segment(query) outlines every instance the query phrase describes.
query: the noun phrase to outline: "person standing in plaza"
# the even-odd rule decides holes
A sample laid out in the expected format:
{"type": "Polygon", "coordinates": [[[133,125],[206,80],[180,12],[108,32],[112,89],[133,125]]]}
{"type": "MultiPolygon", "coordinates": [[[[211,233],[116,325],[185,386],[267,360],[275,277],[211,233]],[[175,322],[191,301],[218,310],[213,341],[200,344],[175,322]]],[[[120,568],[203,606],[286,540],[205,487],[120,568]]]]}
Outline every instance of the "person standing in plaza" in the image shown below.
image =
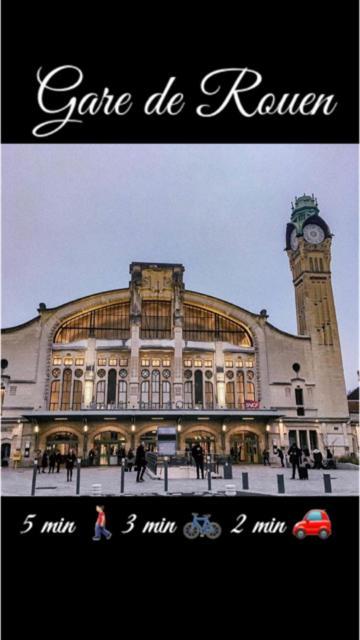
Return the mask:
{"type": "Polygon", "coordinates": [[[282,467],[286,466],[284,464],[284,454],[281,448],[279,447],[277,451],[278,453],[278,454],[281,464],[282,467]]]}
{"type": "Polygon", "coordinates": [[[102,535],[108,540],[112,537],[112,533],[105,528],[106,519],[103,505],[95,506],[98,514],[97,519],[95,525],[95,534],[92,539],[95,541],[100,541],[102,535]]]}
{"type": "Polygon", "coordinates": [[[297,447],[296,443],[293,443],[289,449],[288,452],[289,459],[292,466],[292,479],[295,479],[296,472],[296,468],[298,470],[298,474],[300,479],[300,470],[301,454],[301,450],[297,447]]]}
{"type": "Polygon", "coordinates": [[[265,467],[267,465],[270,466],[270,457],[269,452],[266,448],[263,452],[263,463],[265,467]]]}
{"type": "Polygon", "coordinates": [[[193,457],[195,462],[197,475],[197,479],[200,479],[200,470],[201,472],[202,479],[204,479],[204,453],[203,449],[200,444],[194,444],[191,451],[193,457]]]}
{"type": "Polygon", "coordinates": [[[313,451],[314,467],[316,469],[320,469],[322,468],[322,464],[323,458],[321,451],[317,448],[316,447],[313,451]]]}
{"type": "Polygon", "coordinates": [[[132,448],[130,448],[127,455],[127,468],[129,472],[131,472],[133,464],[134,464],[134,453],[132,448]]]}
{"type": "Polygon", "coordinates": [[[50,455],[49,456],[49,474],[50,472],[54,473],[55,469],[56,457],[56,455],[54,451],[51,451],[50,455]]]}
{"type": "Polygon", "coordinates": [[[89,466],[93,466],[95,454],[95,452],[93,448],[91,448],[88,455],[89,466]]]}
{"type": "Polygon", "coordinates": [[[60,452],[58,451],[57,450],[55,458],[57,470],[57,472],[58,474],[60,470],[60,466],[62,461],[62,457],[60,452]]]}
{"type": "Polygon", "coordinates": [[[136,451],[135,465],[137,468],[137,473],[136,482],[144,482],[143,477],[145,472],[146,464],[147,464],[146,459],[145,451],[144,447],[142,443],[141,442],[136,451]]]}
{"type": "Polygon", "coordinates": [[[48,465],[48,456],[45,450],[42,456],[41,467],[42,465],[42,473],[45,473],[45,471],[48,465]]]}
{"type": "Polygon", "coordinates": [[[71,449],[66,457],[65,461],[67,473],[67,481],[72,481],[72,477],[74,465],[76,462],[76,457],[73,451],[73,449],[71,449]]]}

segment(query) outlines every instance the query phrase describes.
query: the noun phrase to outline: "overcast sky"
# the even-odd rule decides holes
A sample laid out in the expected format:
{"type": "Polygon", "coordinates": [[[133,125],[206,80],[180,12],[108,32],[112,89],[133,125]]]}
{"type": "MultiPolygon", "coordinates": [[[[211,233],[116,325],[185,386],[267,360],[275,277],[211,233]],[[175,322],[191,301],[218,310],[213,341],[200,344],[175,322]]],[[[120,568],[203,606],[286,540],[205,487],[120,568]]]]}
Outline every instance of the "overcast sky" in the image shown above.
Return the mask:
{"type": "Polygon", "coordinates": [[[217,296],[255,312],[266,307],[271,324],[296,334],[294,291],[284,244],[285,227],[290,218],[292,199],[304,193],[317,195],[320,212],[334,233],[332,257],[333,283],[343,354],[347,388],[353,388],[357,381],[358,280],[357,145],[40,145],[3,145],[3,212],[2,216],[3,326],[8,327],[24,322],[37,315],[38,303],[44,302],[51,307],[91,293],[128,286],[130,261],[182,262],[185,267],[184,279],[187,288],[217,296]]]}

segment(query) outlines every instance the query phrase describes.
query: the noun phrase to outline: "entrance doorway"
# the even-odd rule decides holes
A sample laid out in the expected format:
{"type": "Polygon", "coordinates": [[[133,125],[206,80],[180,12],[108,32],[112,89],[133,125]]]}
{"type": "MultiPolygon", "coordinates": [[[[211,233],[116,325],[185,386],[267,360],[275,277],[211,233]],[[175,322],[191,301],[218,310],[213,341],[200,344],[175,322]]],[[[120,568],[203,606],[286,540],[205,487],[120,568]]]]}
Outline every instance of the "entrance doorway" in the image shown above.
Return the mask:
{"type": "Polygon", "coordinates": [[[2,443],[1,448],[1,462],[2,466],[8,466],[10,457],[11,445],[10,443],[2,443]]]}
{"type": "Polygon", "coordinates": [[[63,459],[69,452],[72,448],[76,456],[78,452],[78,437],[74,434],[70,432],[63,431],[54,433],[48,436],[46,440],[46,448],[49,452],[52,450],[60,452],[63,459]]]}
{"type": "Polygon", "coordinates": [[[248,431],[242,431],[232,435],[230,439],[230,453],[233,463],[241,463],[248,464],[259,463],[259,446],[258,437],[255,433],[248,431]]]}
{"type": "Polygon", "coordinates": [[[190,449],[196,444],[200,444],[204,450],[204,454],[216,454],[216,438],[207,431],[194,431],[186,437],[185,442],[186,447],[190,449]]]}
{"type": "Polygon", "coordinates": [[[99,434],[94,437],[94,447],[95,457],[94,461],[96,465],[104,466],[105,465],[115,465],[121,463],[121,458],[125,457],[126,451],[126,438],[118,432],[107,431],[99,434]]]}

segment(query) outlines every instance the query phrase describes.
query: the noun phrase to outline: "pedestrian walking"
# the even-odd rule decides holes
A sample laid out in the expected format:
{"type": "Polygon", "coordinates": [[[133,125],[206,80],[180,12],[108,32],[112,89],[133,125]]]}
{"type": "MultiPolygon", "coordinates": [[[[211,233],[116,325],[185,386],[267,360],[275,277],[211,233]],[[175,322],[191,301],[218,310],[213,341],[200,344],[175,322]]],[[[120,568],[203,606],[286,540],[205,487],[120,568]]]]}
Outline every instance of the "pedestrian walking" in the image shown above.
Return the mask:
{"type": "Polygon", "coordinates": [[[54,451],[51,451],[50,455],[49,456],[49,474],[50,472],[54,473],[55,469],[56,457],[56,455],[54,451]]]}
{"type": "Polygon", "coordinates": [[[269,465],[267,466],[271,466],[270,461],[270,459],[269,450],[265,449],[263,452],[263,462],[264,466],[269,465]]]}
{"type": "Polygon", "coordinates": [[[42,473],[45,473],[45,471],[48,466],[48,456],[45,450],[42,456],[41,466],[42,468],[42,473]]]}
{"type": "Polygon", "coordinates": [[[88,456],[89,466],[93,466],[95,456],[95,452],[94,449],[90,449],[88,456]]]}
{"type": "Polygon", "coordinates": [[[136,451],[135,465],[137,468],[137,473],[136,482],[142,482],[144,481],[143,477],[145,472],[145,470],[147,463],[146,459],[145,450],[143,444],[141,443],[138,447],[136,451]]]}
{"type": "Polygon", "coordinates": [[[280,459],[281,465],[282,467],[286,466],[284,464],[284,454],[281,448],[279,447],[277,451],[278,455],[280,459]]]}
{"type": "Polygon", "coordinates": [[[204,451],[201,445],[199,444],[194,444],[191,450],[191,453],[194,460],[196,466],[197,478],[198,479],[200,479],[200,471],[201,473],[202,479],[204,479],[204,451]]]}
{"type": "Polygon", "coordinates": [[[72,477],[74,465],[76,462],[76,457],[72,449],[71,448],[68,454],[65,459],[65,463],[67,472],[67,481],[72,481],[72,477]]]}
{"type": "Polygon", "coordinates": [[[56,454],[55,458],[56,464],[57,473],[61,472],[60,471],[60,466],[62,462],[62,457],[60,451],[57,451],[56,454]]]}
{"type": "Polygon", "coordinates": [[[104,509],[106,508],[102,505],[100,505],[95,507],[98,514],[97,519],[95,525],[95,534],[92,539],[95,541],[100,541],[102,535],[108,540],[112,537],[112,533],[105,528],[106,520],[104,509]]]}
{"type": "Polygon", "coordinates": [[[300,479],[300,470],[301,454],[301,450],[297,447],[296,443],[293,443],[289,449],[288,452],[290,463],[292,466],[292,479],[295,479],[296,472],[296,468],[298,470],[298,474],[300,479]]]}

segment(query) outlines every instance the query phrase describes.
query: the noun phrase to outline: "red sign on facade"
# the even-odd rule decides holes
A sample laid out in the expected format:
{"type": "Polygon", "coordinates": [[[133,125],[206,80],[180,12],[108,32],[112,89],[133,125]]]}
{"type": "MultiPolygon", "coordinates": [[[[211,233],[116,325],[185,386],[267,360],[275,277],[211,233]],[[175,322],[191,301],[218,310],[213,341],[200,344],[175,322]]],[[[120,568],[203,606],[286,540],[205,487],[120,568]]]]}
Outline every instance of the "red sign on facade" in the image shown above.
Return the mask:
{"type": "Polygon", "coordinates": [[[257,401],[245,401],[245,409],[259,409],[259,402],[257,401]]]}

